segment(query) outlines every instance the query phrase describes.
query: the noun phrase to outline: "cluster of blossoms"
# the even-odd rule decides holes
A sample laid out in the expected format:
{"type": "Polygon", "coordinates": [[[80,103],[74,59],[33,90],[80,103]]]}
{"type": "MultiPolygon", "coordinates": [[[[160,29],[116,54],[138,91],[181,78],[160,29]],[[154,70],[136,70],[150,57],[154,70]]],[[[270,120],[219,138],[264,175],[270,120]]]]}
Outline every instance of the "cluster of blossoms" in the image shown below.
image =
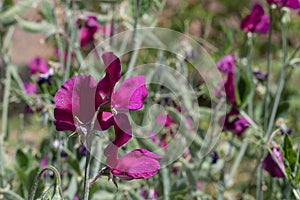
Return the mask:
{"type": "MultiPolygon", "coordinates": [[[[217,64],[218,69],[224,74],[226,75],[226,79],[222,80],[222,84],[224,84],[224,87],[227,100],[232,104],[231,111],[220,119],[220,122],[224,122],[224,126],[225,130],[231,131],[233,133],[238,136],[241,136],[243,132],[247,129],[249,125],[248,121],[244,118],[239,116],[239,112],[236,108],[235,84],[235,70],[236,66],[235,62],[235,58],[233,54],[229,54],[221,59],[217,64]]],[[[222,95],[220,91],[216,88],[215,93],[220,96],[222,95]]]]}
{"type": "MultiPolygon", "coordinates": [[[[246,130],[249,125],[248,121],[245,118],[239,117],[239,113],[236,106],[235,87],[235,60],[234,55],[230,54],[222,58],[217,64],[218,69],[228,77],[222,81],[225,91],[227,100],[232,104],[231,110],[227,115],[222,117],[221,121],[224,122],[224,129],[233,132],[236,136],[241,136],[244,131],[246,130]]],[[[270,26],[270,18],[265,13],[263,8],[259,3],[255,3],[250,13],[246,17],[242,19],[240,25],[242,30],[247,33],[259,33],[264,34],[268,33],[270,26]]],[[[278,147],[273,146],[272,149],[272,153],[269,152],[265,158],[262,163],[262,168],[267,171],[270,175],[274,177],[283,178],[284,176],[283,170],[285,170],[282,155],[278,147]]],[[[267,4],[268,3],[275,6],[280,9],[287,7],[293,9],[300,9],[300,4],[298,0],[267,0],[267,4]]],[[[260,72],[255,71],[254,75],[257,79],[262,81],[266,80],[268,75],[264,75],[260,72]]],[[[215,93],[220,96],[222,95],[220,91],[216,88],[215,93]]]]}
{"type": "MultiPolygon", "coordinates": [[[[142,108],[144,100],[148,94],[145,84],[145,76],[139,76],[127,79],[122,83],[116,91],[114,91],[115,85],[121,78],[121,66],[119,58],[115,56],[112,52],[108,52],[101,55],[106,68],[106,75],[97,84],[92,76],[82,75],[75,76],[65,82],[57,92],[54,98],[55,106],[54,115],[55,119],[54,123],[58,131],[67,131],[65,130],[75,131],[84,138],[88,138],[93,130],[105,131],[113,125],[115,132],[115,137],[104,150],[104,154],[107,158],[106,163],[112,174],[124,180],[128,180],[144,178],[148,178],[156,174],[160,168],[160,161],[161,157],[144,149],[136,149],[125,155],[119,158],[118,153],[119,148],[128,142],[132,136],[132,129],[127,114],[132,110],[138,110],[142,108]]],[[[87,146],[88,142],[84,141],[87,146]]]]}

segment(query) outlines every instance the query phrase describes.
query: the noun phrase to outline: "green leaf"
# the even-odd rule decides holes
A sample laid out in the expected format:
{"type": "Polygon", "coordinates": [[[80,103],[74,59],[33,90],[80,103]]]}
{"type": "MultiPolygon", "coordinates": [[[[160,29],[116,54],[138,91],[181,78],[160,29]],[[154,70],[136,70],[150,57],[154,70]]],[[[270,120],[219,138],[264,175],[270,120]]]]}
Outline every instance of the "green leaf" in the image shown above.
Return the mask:
{"type": "Polygon", "coordinates": [[[4,0],[2,7],[1,6],[0,11],[2,11],[2,12],[8,9],[14,5],[14,4],[13,0],[4,0]]]}
{"type": "Polygon", "coordinates": [[[37,0],[27,0],[25,1],[20,1],[12,7],[1,13],[0,14],[0,24],[7,25],[8,25],[15,22],[16,16],[22,15],[23,13],[32,7],[32,4],[37,0]]]}
{"type": "Polygon", "coordinates": [[[245,70],[240,71],[236,70],[235,77],[235,93],[237,104],[238,106],[243,107],[246,105],[249,100],[249,99],[253,94],[254,90],[252,87],[250,76],[247,74],[245,70]]]}
{"type": "Polygon", "coordinates": [[[54,9],[51,4],[47,1],[43,1],[40,5],[40,13],[46,21],[52,24],[56,24],[56,20],[54,12],[54,9]]]}
{"type": "Polygon", "coordinates": [[[15,158],[17,166],[23,169],[28,169],[29,165],[29,161],[27,156],[26,155],[22,150],[18,149],[16,153],[16,158],[15,158]]]}
{"type": "Polygon", "coordinates": [[[293,174],[296,164],[297,154],[293,148],[291,140],[288,134],[285,134],[284,139],[283,150],[283,154],[285,162],[284,162],[286,169],[286,173],[291,181],[293,181],[295,176],[294,172],[293,174]]]}

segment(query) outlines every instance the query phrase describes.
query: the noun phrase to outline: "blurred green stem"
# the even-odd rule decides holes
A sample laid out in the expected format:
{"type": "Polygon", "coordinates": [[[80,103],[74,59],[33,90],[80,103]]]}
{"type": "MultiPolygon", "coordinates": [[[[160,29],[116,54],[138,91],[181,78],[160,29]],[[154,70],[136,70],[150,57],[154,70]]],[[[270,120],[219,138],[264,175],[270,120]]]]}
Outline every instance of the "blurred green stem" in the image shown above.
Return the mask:
{"type": "Polygon", "coordinates": [[[281,95],[283,91],[285,84],[286,69],[288,65],[287,66],[286,60],[287,62],[287,46],[286,29],[285,25],[282,25],[282,39],[283,57],[283,65],[280,76],[279,81],[278,87],[276,93],[274,102],[271,114],[269,121],[268,126],[264,140],[267,141],[268,141],[269,138],[272,131],[272,130],[277,112],[281,95]]]}
{"type": "Polygon", "coordinates": [[[6,68],[3,99],[2,104],[2,128],[0,136],[0,183],[0,187],[4,187],[4,162],[5,164],[4,154],[5,150],[4,149],[4,140],[7,135],[8,131],[8,112],[9,100],[11,85],[11,75],[12,67],[13,67],[10,63],[10,59],[8,55],[8,47],[10,43],[14,29],[15,28],[9,28],[5,38],[5,33],[1,33],[0,44],[1,42],[1,59],[3,62],[4,66],[1,66],[5,68],[6,68]]]}
{"type": "Polygon", "coordinates": [[[266,88],[266,92],[264,102],[264,129],[266,132],[268,123],[269,115],[269,106],[270,80],[271,65],[272,59],[272,31],[273,33],[272,23],[273,19],[272,14],[272,9],[270,4],[269,6],[270,24],[269,34],[268,35],[268,50],[267,67],[267,78],[266,82],[267,82],[266,88]]]}
{"type": "MultiPolygon", "coordinates": [[[[266,132],[264,139],[264,143],[268,141],[273,129],[274,123],[278,108],[280,99],[284,88],[285,84],[286,69],[288,65],[287,62],[287,42],[286,31],[286,27],[283,23],[281,26],[282,38],[283,62],[283,64],[279,79],[278,87],[276,93],[275,98],[272,109],[266,132]]],[[[262,200],[263,198],[262,184],[263,182],[263,170],[260,166],[258,169],[257,194],[257,198],[258,200],[262,200]]],[[[261,163],[267,152],[268,151],[264,150],[261,155],[260,159],[261,163]]]]}
{"type": "Polygon", "coordinates": [[[90,157],[90,151],[91,150],[87,149],[86,160],[85,166],[84,181],[84,200],[88,200],[89,198],[89,173],[90,157]]]}
{"type": "Polygon", "coordinates": [[[251,86],[252,90],[250,91],[250,95],[248,105],[248,112],[251,118],[252,116],[252,119],[254,115],[253,112],[253,106],[254,90],[254,86],[253,77],[252,68],[253,50],[253,36],[252,33],[249,37],[248,35],[248,40],[247,42],[249,46],[249,49],[247,59],[247,74],[248,78],[250,81],[251,86]]]}
{"type": "Polygon", "coordinates": [[[8,196],[9,196],[13,198],[15,200],[24,200],[24,199],[13,191],[5,189],[1,189],[0,187],[0,194],[2,194],[5,196],[3,197],[8,196]]]}

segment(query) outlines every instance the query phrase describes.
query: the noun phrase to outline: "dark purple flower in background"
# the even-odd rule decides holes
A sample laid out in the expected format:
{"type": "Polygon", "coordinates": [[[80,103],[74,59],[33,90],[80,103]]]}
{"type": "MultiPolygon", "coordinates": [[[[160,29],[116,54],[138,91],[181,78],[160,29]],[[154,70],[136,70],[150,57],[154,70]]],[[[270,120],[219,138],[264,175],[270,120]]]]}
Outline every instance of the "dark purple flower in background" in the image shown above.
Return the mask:
{"type": "Polygon", "coordinates": [[[212,161],[211,162],[212,164],[216,164],[219,158],[218,153],[216,151],[212,151],[211,156],[212,161]]]}
{"type": "Polygon", "coordinates": [[[260,81],[266,81],[268,77],[268,75],[263,73],[259,70],[255,70],[253,73],[256,79],[260,81]]]}
{"type": "Polygon", "coordinates": [[[236,102],[235,91],[235,74],[233,73],[229,73],[225,82],[224,87],[227,99],[233,104],[237,103],[236,102]]]}
{"type": "MultiPolygon", "coordinates": [[[[249,123],[245,118],[241,117],[239,117],[239,112],[235,109],[233,108],[229,113],[224,116],[223,116],[224,122],[224,129],[230,131],[236,135],[239,136],[241,136],[244,131],[249,127],[249,123]]],[[[219,120],[222,121],[223,121],[223,120],[219,120]]]]}
{"type": "MultiPolygon", "coordinates": [[[[227,75],[227,77],[220,82],[220,85],[224,87],[225,92],[227,100],[234,104],[236,103],[235,90],[235,59],[233,54],[229,54],[221,59],[217,64],[218,69],[223,73],[227,75]]],[[[219,88],[216,88],[214,91],[215,94],[220,97],[223,95],[219,88]]]]}
{"type": "Polygon", "coordinates": [[[38,90],[38,89],[35,83],[25,82],[23,82],[24,87],[26,94],[37,94],[38,90]]]}
{"type": "Polygon", "coordinates": [[[87,152],[87,150],[85,146],[81,144],[79,147],[79,152],[82,156],[86,156],[87,152]]]}
{"type": "Polygon", "coordinates": [[[29,62],[30,73],[33,75],[36,75],[43,74],[47,73],[49,69],[47,62],[43,58],[39,57],[37,57],[33,59],[29,62]]]}
{"type": "Polygon", "coordinates": [[[268,172],[272,177],[284,178],[285,176],[282,170],[285,170],[284,163],[283,164],[283,159],[282,155],[280,151],[277,147],[273,147],[272,150],[272,152],[274,156],[274,158],[273,158],[271,154],[269,152],[268,154],[264,160],[263,160],[262,164],[262,168],[268,172]],[[278,166],[277,162],[273,159],[275,158],[276,158],[279,164],[278,166]],[[279,166],[280,164],[280,168],[279,166]]]}
{"type": "Polygon", "coordinates": [[[268,32],[270,24],[270,20],[269,16],[265,15],[264,9],[263,8],[260,4],[256,3],[255,3],[249,15],[242,19],[240,24],[241,28],[244,32],[261,33],[265,34],[268,32]]]}
{"type": "Polygon", "coordinates": [[[145,199],[150,200],[154,200],[158,199],[158,195],[157,190],[153,189],[150,189],[149,191],[144,188],[140,191],[140,195],[145,199]]]}
{"type": "Polygon", "coordinates": [[[298,9],[300,8],[300,4],[299,0],[268,0],[266,1],[270,4],[274,4],[278,7],[280,7],[278,8],[287,7],[293,9],[298,9]]]}
{"type": "Polygon", "coordinates": [[[83,22],[83,24],[79,24],[79,26],[80,46],[83,47],[89,44],[93,43],[95,34],[98,30],[100,26],[99,22],[98,24],[97,17],[94,15],[85,15],[82,20],[83,22]]]}

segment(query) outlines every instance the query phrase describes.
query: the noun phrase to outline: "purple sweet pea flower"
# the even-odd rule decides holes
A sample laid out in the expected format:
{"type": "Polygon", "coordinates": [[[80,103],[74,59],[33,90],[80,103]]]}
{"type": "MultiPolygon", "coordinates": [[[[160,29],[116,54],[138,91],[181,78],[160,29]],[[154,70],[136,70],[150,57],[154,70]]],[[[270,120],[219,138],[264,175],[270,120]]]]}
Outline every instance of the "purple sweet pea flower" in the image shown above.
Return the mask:
{"type": "Polygon", "coordinates": [[[127,79],[122,83],[118,89],[114,93],[114,88],[116,84],[121,78],[121,66],[119,58],[115,56],[112,52],[107,52],[102,55],[102,58],[106,67],[106,74],[104,78],[100,80],[97,86],[98,93],[105,96],[104,101],[109,102],[106,106],[110,112],[103,112],[101,116],[99,115],[98,119],[102,127],[105,129],[113,125],[115,130],[115,139],[113,142],[113,144],[119,147],[126,143],[131,137],[132,133],[130,123],[126,114],[131,110],[138,110],[142,108],[144,99],[148,96],[147,89],[145,85],[145,76],[139,76],[127,79]]]}
{"type": "Polygon", "coordinates": [[[118,158],[118,149],[128,141],[132,136],[132,129],[128,118],[126,114],[131,110],[137,110],[142,108],[144,99],[148,96],[146,85],[145,84],[145,77],[141,76],[130,78],[124,81],[114,93],[114,87],[121,77],[121,66],[119,58],[115,56],[112,52],[107,52],[102,55],[102,58],[106,67],[106,74],[102,80],[100,80],[97,86],[98,96],[104,95],[104,102],[108,102],[104,107],[110,112],[103,112],[101,116],[97,116],[100,123],[101,127],[107,127],[114,126],[115,134],[115,139],[104,149],[104,154],[107,158],[107,164],[112,174],[124,180],[128,180],[144,178],[148,178],[156,174],[160,168],[160,156],[143,149],[138,149],[134,150],[120,158],[118,158]]]}
{"type": "Polygon", "coordinates": [[[35,83],[23,82],[23,83],[25,90],[26,94],[37,94],[38,89],[35,83]]]}
{"type": "Polygon", "coordinates": [[[43,74],[47,73],[49,69],[46,60],[44,60],[44,59],[40,57],[37,57],[33,59],[29,62],[30,73],[33,75],[36,74],[43,74]]]}
{"type": "Polygon", "coordinates": [[[219,70],[219,71],[223,72],[223,73],[228,75],[230,73],[234,73],[235,71],[235,58],[233,54],[228,54],[230,55],[227,55],[220,60],[219,60],[217,64],[216,64],[219,70]]]}
{"type": "Polygon", "coordinates": [[[244,18],[242,20],[240,25],[242,30],[245,32],[260,33],[266,34],[268,32],[270,24],[270,21],[269,16],[265,15],[264,9],[263,8],[260,4],[256,3],[255,3],[251,11],[251,13],[244,18]]]}
{"type": "MultiPolygon", "coordinates": [[[[233,54],[229,54],[222,58],[217,64],[218,70],[227,75],[227,77],[220,82],[220,85],[223,85],[225,90],[226,98],[233,104],[237,103],[236,102],[235,91],[235,59],[233,54]]],[[[214,93],[219,97],[223,96],[222,95],[222,92],[217,88],[215,88],[214,93]]]]}
{"type": "Polygon", "coordinates": [[[288,7],[292,9],[299,9],[300,7],[300,5],[299,0],[268,0],[266,1],[270,4],[275,4],[276,6],[280,8],[284,7],[288,7]]]}
{"type": "MultiPolygon", "coordinates": [[[[224,124],[224,128],[229,131],[230,131],[236,135],[239,136],[241,136],[244,131],[249,127],[249,123],[245,118],[239,117],[238,116],[239,112],[233,108],[229,113],[222,117],[225,117],[224,124]]],[[[221,121],[223,121],[222,119],[221,121]]]]}
{"type": "MultiPolygon", "coordinates": [[[[58,131],[62,131],[69,130],[73,131],[78,130],[79,127],[77,123],[74,118],[77,117],[79,121],[83,124],[88,124],[92,119],[97,109],[102,102],[102,99],[100,95],[96,95],[97,93],[97,85],[92,76],[83,75],[79,75],[72,78],[66,81],[56,93],[54,99],[56,106],[54,110],[54,115],[55,119],[54,123],[58,131]]],[[[98,123],[95,123],[95,129],[102,130],[98,123]]]]}
{"type": "Polygon", "coordinates": [[[80,46],[83,47],[89,44],[93,43],[95,34],[98,30],[100,26],[100,25],[97,20],[97,17],[93,15],[88,15],[84,16],[84,25],[82,26],[80,26],[79,34],[80,38],[80,46]]]}
{"type": "Polygon", "coordinates": [[[272,150],[273,154],[278,161],[280,168],[277,163],[274,159],[270,153],[268,153],[268,154],[264,160],[263,160],[262,164],[262,168],[268,172],[272,177],[284,178],[285,176],[282,170],[286,170],[285,169],[283,161],[282,155],[279,149],[275,147],[273,147],[272,150]]]}

